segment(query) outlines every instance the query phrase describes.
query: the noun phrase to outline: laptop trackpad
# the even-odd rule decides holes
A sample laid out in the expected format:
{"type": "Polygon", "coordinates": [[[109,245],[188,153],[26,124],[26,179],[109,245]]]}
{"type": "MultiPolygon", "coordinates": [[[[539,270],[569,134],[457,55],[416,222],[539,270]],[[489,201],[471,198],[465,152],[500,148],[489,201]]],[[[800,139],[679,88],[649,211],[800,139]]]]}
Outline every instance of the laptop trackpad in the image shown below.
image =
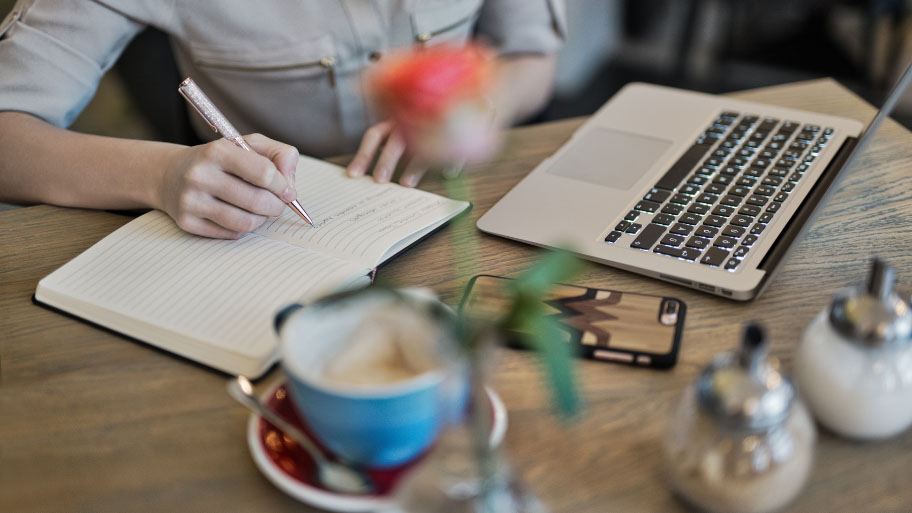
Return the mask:
{"type": "Polygon", "coordinates": [[[584,181],[621,190],[627,190],[641,178],[665,152],[673,142],[641,135],[603,128],[595,128],[571,142],[574,146],[550,166],[547,173],[584,181]]]}

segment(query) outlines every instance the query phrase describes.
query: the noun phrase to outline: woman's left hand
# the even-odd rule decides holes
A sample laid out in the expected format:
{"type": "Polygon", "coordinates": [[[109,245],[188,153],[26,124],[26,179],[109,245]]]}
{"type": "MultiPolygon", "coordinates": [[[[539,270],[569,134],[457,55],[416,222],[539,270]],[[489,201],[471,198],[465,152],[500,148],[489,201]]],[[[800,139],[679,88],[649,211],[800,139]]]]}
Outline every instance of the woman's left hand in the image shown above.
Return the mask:
{"type": "Polygon", "coordinates": [[[355,156],[347,168],[349,176],[354,177],[363,176],[369,171],[369,167],[376,157],[376,162],[372,172],[375,182],[382,183],[390,181],[397,166],[404,157],[410,159],[398,180],[400,184],[407,187],[412,187],[416,186],[428,170],[428,166],[423,164],[417,159],[409,155],[404,137],[397,131],[392,121],[383,121],[372,126],[366,131],[355,156]]]}

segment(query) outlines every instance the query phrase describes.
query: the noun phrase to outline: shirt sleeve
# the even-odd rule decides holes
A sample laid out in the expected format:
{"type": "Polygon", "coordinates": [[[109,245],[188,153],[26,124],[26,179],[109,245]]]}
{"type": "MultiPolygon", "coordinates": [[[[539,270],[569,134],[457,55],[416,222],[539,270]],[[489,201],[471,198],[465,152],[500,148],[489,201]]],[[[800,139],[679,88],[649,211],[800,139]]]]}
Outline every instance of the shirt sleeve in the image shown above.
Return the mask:
{"type": "Polygon", "coordinates": [[[19,0],[0,26],[0,111],[17,111],[29,113],[59,127],[69,127],[94,94],[101,77],[114,63],[130,40],[142,29],[142,25],[109,8],[91,0],[19,0]]]}
{"type": "Polygon", "coordinates": [[[566,37],[566,20],[564,0],[486,0],[478,17],[477,35],[497,48],[500,54],[551,54],[559,50],[566,37]]]}

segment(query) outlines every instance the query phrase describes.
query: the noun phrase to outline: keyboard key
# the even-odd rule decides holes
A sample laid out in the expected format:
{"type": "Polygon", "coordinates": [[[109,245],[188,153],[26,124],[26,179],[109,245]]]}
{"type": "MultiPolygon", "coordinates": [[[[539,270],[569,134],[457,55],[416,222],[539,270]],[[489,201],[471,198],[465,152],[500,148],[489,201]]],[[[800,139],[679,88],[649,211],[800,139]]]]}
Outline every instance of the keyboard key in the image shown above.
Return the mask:
{"type": "Polygon", "coordinates": [[[793,191],[795,186],[796,185],[792,182],[788,182],[784,184],[780,190],[782,192],[789,193],[793,191]]]}
{"type": "Polygon", "coordinates": [[[737,268],[740,263],[740,260],[736,258],[730,258],[726,263],[724,267],[727,270],[733,270],[737,268]]]}
{"type": "Polygon", "coordinates": [[[683,207],[678,205],[670,204],[666,204],[663,208],[661,212],[667,214],[676,216],[683,211],[683,207]]]}
{"type": "Polygon", "coordinates": [[[731,195],[727,195],[720,200],[721,204],[733,207],[737,207],[742,202],[743,198],[737,196],[731,195]]]}
{"type": "Polygon", "coordinates": [[[731,215],[735,212],[735,208],[730,206],[724,205],[718,205],[713,209],[712,214],[718,216],[727,217],[731,215]]]}
{"type": "Polygon", "coordinates": [[[726,219],[719,216],[711,215],[704,220],[704,224],[707,225],[718,228],[722,226],[726,223],[726,219]]]}
{"type": "Polygon", "coordinates": [[[746,227],[750,225],[753,221],[752,217],[741,215],[737,215],[731,219],[730,224],[735,226],[746,227]]]}
{"type": "Polygon", "coordinates": [[[728,225],[722,230],[721,235],[727,237],[738,238],[746,232],[746,228],[740,226],[734,225],[728,225]]]}
{"type": "Polygon", "coordinates": [[[731,195],[742,197],[746,196],[750,192],[750,188],[736,185],[732,187],[728,190],[728,194],[731,195]]]}
{"type": "Polygon", "coordinates": [[[767,224],[773,219],[773,214],[768,212],[760,216],[757,220],[758,223],[767,224]]]}
{"type": "Polygon", "coordinates": [[[718,200],[718,196],[711,194],[704,193],[695,200],[696,202],[710,205],[714,204],[718,200]]]}
{"type": "Polygon", "coordinates": [[[655,223],[651,223],[646,226],[635,240],[631,243],[630,247],[633,248],[645,250],[649,250],[665,231],[666,227],[655,223]]]}
{"type": "Polygon", "coordinates": [[[635,210],[631,210],[624,218],[625,221],[634,221],[638,218],[640,213],[635,210]]]}
{"type": "Polygon", "coordinates": [[[686,205],[690,202],[691,198],[684,194],[675,194],[668,202],[679,205],[686,205]]]}
{"type": "Polygon", "coordinates": [[[657,224],[664,225],[670,225],[675,220],[675,216],[667,214],[659,214],[654,216],[652,222],[657,224]]]}
{"type": "Polygon", "coordinates": [[[777,187],[782,183],[782,179],[780,177],[772,176],[767,176],[762,180],[762,185],[766,186],[777,187]]]}
{"type": "Polygon", "coordinates": [[[678,218],[678,221],[685,224],[694,225],[699,224],[703,216],[696,215],[691,213],[685,213],[678,218]]]}
{"type": "Polygon", "coordinates": [[[718,247],[725,248],[730,248],[734,247],[737,243],[737,239],[723,236],[719,236],[714,240],[713,245],[718,247]]]}
{"type": "Polygon", "coordinates": [[[616,225],[614,229],[617,231],[623,232],[630,226],[630,222],[626,221],[621,221],[616,225]]]}
{"type": "Polygon", "coordinates": [[[686,246],[689,247],[698,249],[702,250],[709,246],[710,241],[706,238],[694,236],[687,241],[686,246]]]}
{"type": "Polygon", "coordinates": [[[625,232],[631,234],[636,234],[642,227],[642,225],[637,223],[631,223],[627,228],[625,232]]]}
{"type": "Polygon", "coordinates": [[[770,196],[774,194],[777,188],[770,186],[763,185],[755,187],[754,191],[755,194],[763,196],[770,196]]]}
{"type": "Polygon", "coordinates": [[[693,248],[676,248],[659,245],[655,248],[655,252],[658,253],[684,259],[686,260],[693,261],[700,255],[700,250],[693,248]]]}
{"type": "Polygon", "coordinates": [[[738,213],[746,216],[755,217],[760,214],[761,208],[757,206],[751,205],[744,205],[739,209],[738,213]]]}
{"type": "Polygon", "coordinates": [[[738,179],[737,184],[739,186],[749,187],[753,187],[757,182],[758,181],[754,178],[746,177],[742,177],[738,179]]]}
{"type": "Polygon", "coordinates": [[[796,173],[792,173],[789,177],[789,182],[794,183],[798,182],[801,178],[803,175],[800,173],[794,172],[796,173]]]}
{"type": "Polygon", "coordinates": [[[756,168],[751,168],[744,171],[743,175],[748,177],[757,178],[763,175],[764,171],[760,169],[756,168]]]}
{"type": "Polygon", "coordinates": [[[766,211],[770,213],[774,213],[778,211],[781,206],[781,203],[776,203],[774,202],[769,205],[766,209],[766,211]]]}
{"type": "Polygon", "coordinates": [[[747,199],[746,203],[757,206],[762,206],[766,204],[769,198],[764,196],[757,195],[753,195],[747,199]]]}
{"type": "Polygon", "coordinates": [[[642,212],[653,213],[660,207],[660,204],[658,203],[646,200],[638,202],[634,209],[642,212]]]}
{"type": "Polygon", "coordinates": [[[700,187],[692,184],[687,184],[679,189],[679,193],[691,197],[698,194],[700,191],[700,187]]]}
{"type": "Polygon", "coordinates": [[[786,193],[778,193],[773,199],[774,202],[779,202],[779,203],[783,202],[788,199],[789,195],[786,193]]]}
{"type": "Polygon", "coordinates": [[[769,167],[771,162],[769,160],[761,159],[757,159],[752,162],[751,167],[762,168],[760,169],[765,169],[769,167]]]}
{"type": "Polygon", "coordinates": [[[718,232],[718,228],[710,226],[704,224],[695,229],[694,235],[707,238],[711,238],[715,236],[718,232]]]}
{"type": "Polygon", "coordinates": [[[719,195],[725,192],[726,187],[724,185],[712,183],[712,184],[707,185],[705,189],[704,188],[704,193],[710,194],[719,195]]]}
{"type": "Polygon", "coordinates": [[[612,231],[606,236],[605,241],[609,243],[613,243],[615,242],[621,237],[622,233],[619,231],[612,231]]]}
{"type": "Polygon", "coordinates": [[[660,242],[661,244],[674,247],[678,247],[684,242],[685,238],[684,236],[669,233],[664,236],[660,242]]]}
{"type": "Polygon", "coordinates": [[[705,204],[699,203],[693,203],[688,207],[687,212],[700,215],[706,214],[710,210],[710,206],[705,204]]]}
{"type": "Polygon", "coordinates": [[[725,159],[716,157],[710,157],[703,161],[703,167],[717,168],[723,164],[725,159]]]}
{"type": "Polygon", "coordinates": [[[766,226],[766,225],[761,224],[757,223],[751,228],[750,233],[756,235],[762,233],[766,226]]]}
{"type": "Polygon", "coordinates": [[[700,262],[704,264],[718,267],[728,256],[729,252],[723,249],[714,247],[706,251],[705,255],[701,258],[700,262]]]}
{"type": "Polygon", "coordinates": [[[681,223],[676,223],[671,227],[670,232],[675,234],[682,235],[688,235],[693,230],[693,226],[688,225],[681,223]]]}
{"type": "Polygon", "coordinates": [[[768,176],[780,177],[781,178],[787,176],[789,172],[788,169],[774,168],[768,171],[768,176]]]}
{"type": "Polygon", "coordinates": [[[686,182],[695,186],[700,186],[704,184],[709,181],[709,177],[698,174],[693,174],[686,182]]]}
{"type": "Polygon", "coordinates": [[[776,162],[776,167],[778,168],[791,169],[791,167],[795,165],[795,161],[787,159],[781,159],[776,162]]]}
{"type": "Polygon", "coordinates": [[[739,174],[741,170],[735,167],[729,166],[721,170],[720,173],[722,175],[728,176],[733,178],[739,174]]]}
{"type": "Polygon", "coordinates": [[[671,192],[658,189],[654,188],[642,198],[644,200],[659,203],[663,203],[671,194],[671,192]]]}
{"type": "Polygon", "coordinates": [[[728,175],[722,174],[718,174],[720,175],[715,176],[712,181],[714,184],[727,185],[731,184],[733,180],[733,177],[728,175]]]}
{"type": "Polygon", "coordinates": [[[663,189],[670,191],[676,189],[679,184],[702,158],[706,154],[708,147],[704,145],[694,145],[685,152],[655,185],[656,188],[663,189]]]}
{"type": "Polygon", "coordinates": [[[749,234],[741,242],[742,246],[748,247],[753,245],[758,239],[758,236],[754,234],[749,234]]]}
{"type": "Polygon", "coordinates": [[[734,257],[739,259],[744,258],[748,252],[749,248],[743,245],[737,248],[732,255],[734,257]]]}

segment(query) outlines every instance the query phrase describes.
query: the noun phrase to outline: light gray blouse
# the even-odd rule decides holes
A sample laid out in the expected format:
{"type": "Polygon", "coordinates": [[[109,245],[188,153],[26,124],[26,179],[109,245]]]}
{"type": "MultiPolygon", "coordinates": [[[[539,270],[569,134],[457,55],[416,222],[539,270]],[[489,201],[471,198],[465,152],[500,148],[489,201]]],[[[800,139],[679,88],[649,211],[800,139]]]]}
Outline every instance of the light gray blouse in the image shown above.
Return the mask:
{"type": "MultiPolygon", "coordinates": [[[[364,72],[388,51],[412,45],[464,41],[474,33],[503,54],[545,54],[557,51],[565,35],[564,0],[20,0],[0,25],[0,109],[27,112],[61,128],[69,126],[93,96],[101,76],[112,66],[128,42],[148,24],[170,35],[181,75],[192,77],[242,133],[258,132],[298,147],[302,153],[323,156],[353,152],[364,130],[378,120],[364,99],[364,72]]],[[[199,135],[209,140],[216,136],[196,116],[190,116],[199,135]]]]}

